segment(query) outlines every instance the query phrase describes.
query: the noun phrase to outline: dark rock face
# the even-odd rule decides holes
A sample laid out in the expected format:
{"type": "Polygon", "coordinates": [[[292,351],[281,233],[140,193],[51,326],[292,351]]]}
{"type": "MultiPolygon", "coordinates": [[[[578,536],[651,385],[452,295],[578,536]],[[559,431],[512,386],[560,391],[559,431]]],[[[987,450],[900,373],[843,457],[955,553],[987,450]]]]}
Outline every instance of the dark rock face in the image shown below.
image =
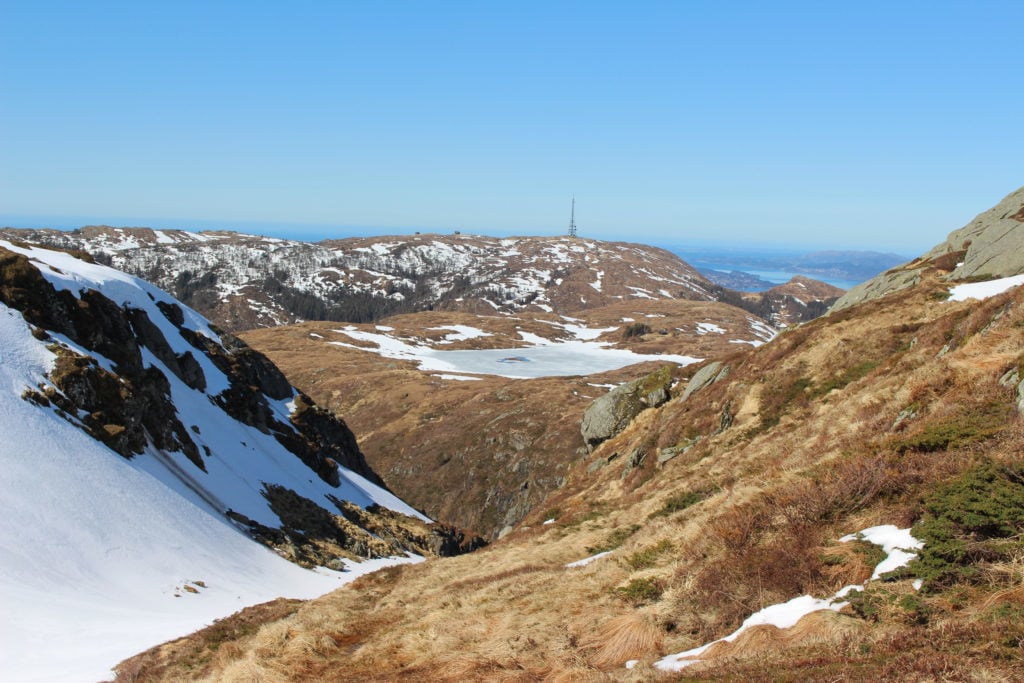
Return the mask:
{"type": "Polygon", "coordinates": [[[669,391],[672,381],[671,370],[667,367],[645,377],[617,387],[604,396],[594,401],[584,414],[581,426],[581,433],[588,449],[592,450],[597,445],[621,432],[639,413],[648,408],[659,406],[669,400],[669,391]]]}
{"type": "MultiPolygon", "coordinates": [[[[44,342],[57,333],[97,356],[83,355],[54,342],[50,347],[58,358],[49,376],[50,384],[25,392],[24,398],[44,407],[49,407],[127,459],[143,453],[150,446],[169,452],[182,451],[197,468],[206,472],[203,455],[178,415],[172,396],[171,374],[222,408],[228,416],[271,435],[329,485],[340,486],[339,464],[383,487],[380,477],[368,466],[355,438],[345,423],[294,390],[277,366],[233,336],[223,334],[223,345],[186,327],[184,311],[176,304],[161,302],[158,309],[194,349],[178,353],[146,311],[117,304],[99,292],[88,289],[77,298],[69,291],[57,291],[26,257],[0,248],[0,302],[19,311],[35,328],[34,335],[44,342]],[[196,355],[201,354],[226,375],[230,387],[214,397],[206,393],[208,379],[196,355]],[[270,402],[293,399],[295,409],[286,421],[270,402]],[[151,354],[171,373],[144,362],[143,350],[151,354]]],[[[333,499],[338,512],[330,511],[282,486],[267,483],[263,493],[282,522],[281,529],[269,528],[228,509],[225,513],[257,539],[299,564],[333,566],[341,555],[352,559],[401,555],[410,551],[425,555],[457,554],[481,547],[483,540],[451,527],[431,524],[375,505],[366,510],[346,501],[333,499]]]]}
{"type": "MultiPolygon", "coordinates": [[[[303,394],[299,394],[295,401],[296,408],[291,417],[291,421],[301,434],[308,435],[309,459],[318,463],[330,461],[335,462],[365,477],[372,482],[383,487],[385,483],[369,465],[358,446],[356,438],[345,422],[320,406],[315,405],[311,399],[303,394]]],[[[300,454],[304,461],[309,465],[307,458],[300,454]]]]}
{"type": "Polygon", "coordinates": [[[347,501],[333,499],[337,512],[330,511],[282,486],[268,485],[263,493],[284,525],[280,529],[270,528],[235,512],[228,512],[230,518],[246,527],[250,534],[289,559],[306,566],[320,565],[341,569],[337,558],[375,558],[402,555],[410,551],[421,555],[452,556],[467,553],[485,546],[486,542],[478,537],[468,537],[460,530],[449,526],[428,523],[375,505],[364,509],[347,501]]]}
{"type": "MultiPolygon", "coordinates": [[[[94,360],[63,350],[51,379],[62,395],[51,390],[46,398],[70,415],[88,414],[81,420],[90,433],[127,458],[142,452],[149,438],[158,449],[181,450],[201,469],[205,469],[197,447],[176,415],[167,378],[156,368],[143,366],[141,348],[147,349],[186,385],[203,392],[208,384],[201,366],[192,351],[176,354],[161,330],[143,310],[119,306],[99,292],[87,290],[77,298],[69,291],[57,291],[24,256],[0,248],[0,301],[22,312],[28,323],[64,336],[114,363],[115,374],[101,368],[94,360]]],[[[295,393],[283,374],[265,357],[231,335],[225,335],[223,345],[184,327],[185,315],[179,305],[161,301],[159,309],[188,342],[228,376],[231,388],[214,398],[229,415],[266,433],[271,433],[328,483],[338,486],[337,464],[343,465],[382,486],[380,478],[368,467],[353,434],[342,422],[303,397],[300,410],[290,425],[277,420],[267,400],[290,399],[295,393]]]]}

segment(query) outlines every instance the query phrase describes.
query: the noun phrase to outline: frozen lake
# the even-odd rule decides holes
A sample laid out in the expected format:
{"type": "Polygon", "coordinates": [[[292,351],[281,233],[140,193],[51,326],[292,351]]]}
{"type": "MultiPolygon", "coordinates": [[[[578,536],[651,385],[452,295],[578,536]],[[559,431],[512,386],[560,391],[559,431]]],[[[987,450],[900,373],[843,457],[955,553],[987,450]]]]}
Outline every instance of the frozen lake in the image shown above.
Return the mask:
{"type": "Polygon", "coordinates": [[[444,350],[408,343],[387,335],[348,329],[337,330],[357,340],[378,344],[377,348],[368,348],[340,342],[330,342],[336,345],[377,353],[385,357],[417,362],[420,370],[449,373],[449,379],[457,379],[453,375],[492,375],[510,378],[530,378],[586,375],[604,372],[647,361],[664,361],[686,366],[704,359],[680,355],[637,354],[629,350],[609,348],[603,343],[588,341],[551,342],[523,348],[468,350],[444,350]]]}

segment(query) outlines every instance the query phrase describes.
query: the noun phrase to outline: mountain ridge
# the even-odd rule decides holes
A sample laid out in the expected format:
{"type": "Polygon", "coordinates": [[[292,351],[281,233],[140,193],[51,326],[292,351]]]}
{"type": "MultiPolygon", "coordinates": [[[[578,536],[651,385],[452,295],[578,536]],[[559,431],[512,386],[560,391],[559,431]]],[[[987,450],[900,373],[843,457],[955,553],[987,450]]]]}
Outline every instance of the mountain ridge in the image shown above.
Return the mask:
{"type": "Polygon", "coordinates": [[[313,243],[224,231],[199,232],[89,226],[72,231],[0,229],[0,237],[87,251],[102,262],[156,283],[230,332],[312,320],[369,322],[393,315],[426,310],[461,311],[480,315],[551,314],[568,315],[622,301],[669,300],[719,300],[742,306],[753,306],[742,296],[711,283],[695,269],[669,250],[646,245],[564,237],[491,237],[463,234],[424,234],[327,240],[313,243]]]}

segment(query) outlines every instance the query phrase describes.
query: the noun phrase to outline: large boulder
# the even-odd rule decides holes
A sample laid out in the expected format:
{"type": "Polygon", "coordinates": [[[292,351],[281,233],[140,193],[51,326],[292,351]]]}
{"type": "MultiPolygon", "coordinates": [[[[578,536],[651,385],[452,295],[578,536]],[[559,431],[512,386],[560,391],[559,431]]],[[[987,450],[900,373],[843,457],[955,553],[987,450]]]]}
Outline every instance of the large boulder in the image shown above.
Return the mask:
{"type": "Polygon", "coordinates": [[[702,389],[723,379],[729,374],[730,367],[724,364],[720,361],[714,361],[703,367],[694,374],[687,385],[680,398],[680,401],[685,401],[691,396],[702,389]]]}
{"type": "Polygon", "coordinates": [[[597,445],[621,432],[639,413],[648,408],[659,406],[668,401],[672,380],[671,369],[667,366],[643,378],[620,385],[604,396],[595,400],[585,412],[581,425],[581,432],[588,450],[593,450],[597,445]]]}
{"type": "Polygon", "coordinates": [[[948,280],[991,279],[1024,273],[1024,186],[1009,195],[994,207],[980,214],[966,226],[951,233],[946,240],[920,258],[881,274],[853,288],[835,302],[829,312],[833,313],[863,302],[879,298],[916,285],[925,269],[938,263],[952,271],[946,276],[948,280]]]}

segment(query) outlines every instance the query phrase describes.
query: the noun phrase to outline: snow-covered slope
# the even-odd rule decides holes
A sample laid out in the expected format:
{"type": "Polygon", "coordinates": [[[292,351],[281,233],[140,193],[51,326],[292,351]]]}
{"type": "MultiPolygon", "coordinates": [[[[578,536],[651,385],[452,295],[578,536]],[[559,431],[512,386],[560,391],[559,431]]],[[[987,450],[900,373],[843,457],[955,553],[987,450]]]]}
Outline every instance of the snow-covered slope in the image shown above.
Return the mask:
{"type": "Polygon", "coordinates": [[[307,597],[324,593],[372,567],[414,559],[408,550],[425,552],[431,532],[422,515],[367,478],[338,465],[316,441],[319,433],[346,434],[344,424],[321,416],[287,385],[272,396],[240,384],[277,369],[211,330],[205,320],[158,289],[134,277],[57,252],[0,243],[0,635],[0,680],[97,680],[123,657],[247,606],[279,596],[307,597]],[[293,546],[303,541],[301,498],[312,504],[319,521],[332,515],[353,543],[336,542],[335,571],[304,569],[279,557],[243,533],[253,531],[271,546],[275,538],[293,546]],[[382,558],[362,564],[351,561],[360,554],[382,558]],[[362,529],[349,518],[371,525],[362,529]],[[145,422],[158,414],[159,424],[145,422]]]}
{"type": "Polygon", "coordinates": [[[194,232],[91,226],[70,232],[47,230],[4,230],[0,237],[86,250],[119,268],[156,283],[228,329],[239,330],[294,322],[305,319],[365,322],[390,315],[428,309],[507,314],[526,311],[566,314],[623,300],[716,299],[713,287],[693,268],[669,252],[649,246],[562,237],[494,238],[476,235],[423,235],[335,240],[315,244],[227,232],[194,232]]]}

